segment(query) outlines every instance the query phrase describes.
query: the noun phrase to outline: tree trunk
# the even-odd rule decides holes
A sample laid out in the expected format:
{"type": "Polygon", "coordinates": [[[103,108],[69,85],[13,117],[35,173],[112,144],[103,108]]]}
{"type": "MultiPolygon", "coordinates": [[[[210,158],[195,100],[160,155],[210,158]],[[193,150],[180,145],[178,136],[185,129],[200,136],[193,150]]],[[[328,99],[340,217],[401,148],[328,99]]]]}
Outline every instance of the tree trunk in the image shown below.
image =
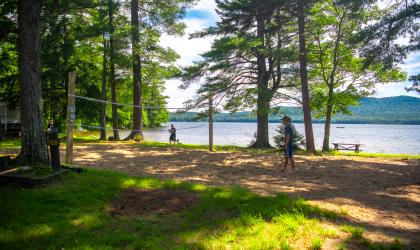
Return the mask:
{"type": "Polygon", "coordinates": [[[140,106],[142,105],[142,89],[141,66],[140,50],[139,29],[139,5],[138,0],[131,0],[131,21],[132,41],[133,73],[133,129],[127,139],[134,139],[137,134],[143,137],[142,128],[142,116],[143,110],[140,106]]]}
{"type": "Polygon", "coordinates": [[[305,12],[304,0],[298,0],[298,17],[299,39],[299,49],[300,69],[301,85],[302,99],[304,118],[306,143],[307,151],[311,153],[316,153],[313,133],[310,101],[307,72],[307,57],[305,35],[305,12]]]}
{"type": "Polygon", "coordinates": [[[329,86],[329,90],[327,104],[326,116],[324,130],[324,135],[322,151],[326,152],[329,151],[330,131],[331,120],[332,114],[332,110],[333,106],[332,102],[333,92],[333,88],[329,86]]]}
{"type": "Polygon", "coordinates": [[[214,150],[213,145],[214,141],[213,134],[214,130],[213,129],[213,97],[211,94],[209,97],[209,102],[208,119],[209,137],[209,151],[213,152],[212,151],[214,150]]]}
{"type": "Polygon", "coordinates": [[[112,0],[110,0],[109,3],[109,15],[110,39],[109,45],[110,53],[110,83],[111,89],[112,103],[112,109],[113,131],[113,140],[120,140],[118,128],[118,107],[116,104],[117,100],[116,99],[116,90],[115,73],[114,52],[114,41],[113,34],[114,36],[113,17],[113,5],[112,0]]]}
{"type": "Polygon", "coordinates": [[[101,127],[100,136],[100,140],[107,140],[106,133],[106,104],[105,102],[107,101],[106,94],[106,90],[107,70],[107,43],[106,39],[104,39],[103,46],[104,46],[103,53],[103,63],[102,82],[102,101],[104,101],[101,106],[101,115],[100,122],[102,129],[101,127]]]}
{"type": "MultiPolygon", "coordinates": [[[[269,75],[266,68],[266,56],[261,51],[257,55],[257,60],[258,82],[257,117],[257,137],[255,143],[250,146],[257,148],[272,148],[269,142],[268,127],[268,116],[271,97],[268,88],[268,83],[269,75]]],[[[257,18],[257,36],[260,41],[260,48],[263,49],[265,44],[265,38],[264,40],[265,32],[265,21],[262,16],[258,15],[257,18]]]]}
{"type": "Polygon", "coordinates": [[[272,148],[272,147],[269,142],[269,137],[268,120],[269,116],[270,100],[267,96],[267,95],[266,91],[262,90],[260,90],[258,95],[257,106],[257,137],[255,142],[252,146],[252,147],[261,149],[264,148],[272,148]]]}
{"type": "Polygon", "coordinates": [[[41,28],[41,13],[43,2],[42,0],[34,0],[30,1],[20,0],[18,4],[19,46],[19,76],[21,97],[20,101],[21,111],[21,131],[22,131],[20,159],[27,162],[48,162],[48,157],[45,134],[43,124],[43,116],[41,99],[42,95],[41,78],[41,64],[40,60],[41,54],[41,40],[40,36],[41,28]]]}

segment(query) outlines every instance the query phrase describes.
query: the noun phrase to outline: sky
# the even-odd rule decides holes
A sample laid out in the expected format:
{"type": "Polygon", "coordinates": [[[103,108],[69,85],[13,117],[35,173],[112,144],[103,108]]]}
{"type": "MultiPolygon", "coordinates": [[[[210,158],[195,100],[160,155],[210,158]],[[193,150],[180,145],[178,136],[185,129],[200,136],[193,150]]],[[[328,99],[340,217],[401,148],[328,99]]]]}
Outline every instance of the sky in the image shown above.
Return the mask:
{"type": "MultiPolygon", "coordinates": [[[[216,12],[216,5],[214,0],[200,0],[193,8],[189,9],[185,18],[186,30],[184,36],[175,36],[163,35],[160,42],[161,46],[170,47],[176,51],[180,56],[177,62],[178,66],[187,66],[200,59],[200,55],[210,49],[213,38],[189,39],[189,34],[198,31],[215,24],[219,20],[220,20],[216,12]]],[[[182,108],[184,102],[193,96],[197,88],[193,86],[186,90],[181,90],[177,87],[181,84],[180,80],[173,79],[166,81],[166,89],[164,94],[168,96],[168,107],[175,108],[182,108]]],[[[382,84],[376,85],[374,97],[384,97],[404,95],[419,96],[413,92],[407,93],[404,88],[412,85],[408,82],[399,82],[401,83],[382,84]]],[[[413,75],[420,72],[420,52],[409,55],[404,64],[400,65],[401,69],[409,75],[413,75]]]]}

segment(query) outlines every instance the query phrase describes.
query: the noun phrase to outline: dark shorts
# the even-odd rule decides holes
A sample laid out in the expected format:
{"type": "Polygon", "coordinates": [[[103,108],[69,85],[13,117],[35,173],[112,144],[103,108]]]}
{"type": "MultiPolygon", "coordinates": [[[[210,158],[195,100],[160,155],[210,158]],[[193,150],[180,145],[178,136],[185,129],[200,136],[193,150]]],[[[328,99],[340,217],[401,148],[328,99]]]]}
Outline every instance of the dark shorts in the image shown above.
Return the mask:
{"type": "Polygon", "coordinates": [[[174,141],[175,143],[176,139],[176,134],[171,134],[169,139],[170,141],[174,141]]]}
{"type": "Polygon", "coordinates": [[[292,158],[293,156],[293,151],[292,147],[286,147],[284,151],[284,156],[288,158],[292,158]]]}

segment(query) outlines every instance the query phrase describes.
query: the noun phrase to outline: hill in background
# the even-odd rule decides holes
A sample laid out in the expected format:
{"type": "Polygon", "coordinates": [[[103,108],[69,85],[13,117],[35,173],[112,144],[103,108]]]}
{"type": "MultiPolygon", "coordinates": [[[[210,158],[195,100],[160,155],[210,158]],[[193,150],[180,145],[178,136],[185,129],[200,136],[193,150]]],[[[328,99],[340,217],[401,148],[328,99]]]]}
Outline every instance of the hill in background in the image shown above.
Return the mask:
{"type": "MultiPolygon", "coordinates": [[[[333,118],[333,123],[350,123],[389,124],[420,124],[420,98],[405,96],[396,96],[398,97],[375,98],[365,98],[361,100],[361,105],[349,107],[353,115],[347,115],[339,114],[333,118]]],[[[255,113],[246,111],[247,112],[227,113],[220,113],[216,114],[214,120],[217,122],[256,122],[256,117],[255,113]]],[[[303,122],[303,114],[300,107],[280,107],[280,114],[274,114],[270,115],[269,122],[280,122],[280,117],[286,114],[292,117],[294,122],[303,122]]],[[[197,112],[187,112],[185,113],[170,113],[170,121],[206,121],[206,119],[197,119],[197,112]]],[[[325,121],[321,119],[314,119],[314,122],[321,123],[325,121]]]]}

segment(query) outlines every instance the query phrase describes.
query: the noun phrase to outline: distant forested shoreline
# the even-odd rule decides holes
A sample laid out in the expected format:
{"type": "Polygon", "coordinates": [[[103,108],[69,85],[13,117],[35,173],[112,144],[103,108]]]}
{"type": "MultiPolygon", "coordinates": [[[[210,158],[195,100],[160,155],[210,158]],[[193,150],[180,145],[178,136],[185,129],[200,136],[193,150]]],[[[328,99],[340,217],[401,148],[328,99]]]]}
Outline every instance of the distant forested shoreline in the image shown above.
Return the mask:
{"type": "MultiPolygon", "coordinates": [[[[395,124],[420,125],[420,98],[405,96],[396,96],[398,97],[376,98],[365,98],[361,100],[361,104],[350,108],[352,115],[339,114],[333,118],[332,123],[339,124],[395,124]]],[[[234,113],[220,113],[214,115],[214,122],[256,122],[256,116],[254,112],[245,111],[234,113]]],[[[269,119],[269,123],[276,123],[280,122],[281,117],[286,114],[292,117],[294,122],[298,123],[303,122],[303,114],[300,107],[279,107],[278,112],[270,114],[269,119]]],[[[206,121],[206,117],[200,119],[197,112],[187,112],[183,113],[169,113],[169,121],[185,122],[198,121],[206,121]]],[[[314,118],[313,123],[324,123],[323,119],[314,118]]]]}

